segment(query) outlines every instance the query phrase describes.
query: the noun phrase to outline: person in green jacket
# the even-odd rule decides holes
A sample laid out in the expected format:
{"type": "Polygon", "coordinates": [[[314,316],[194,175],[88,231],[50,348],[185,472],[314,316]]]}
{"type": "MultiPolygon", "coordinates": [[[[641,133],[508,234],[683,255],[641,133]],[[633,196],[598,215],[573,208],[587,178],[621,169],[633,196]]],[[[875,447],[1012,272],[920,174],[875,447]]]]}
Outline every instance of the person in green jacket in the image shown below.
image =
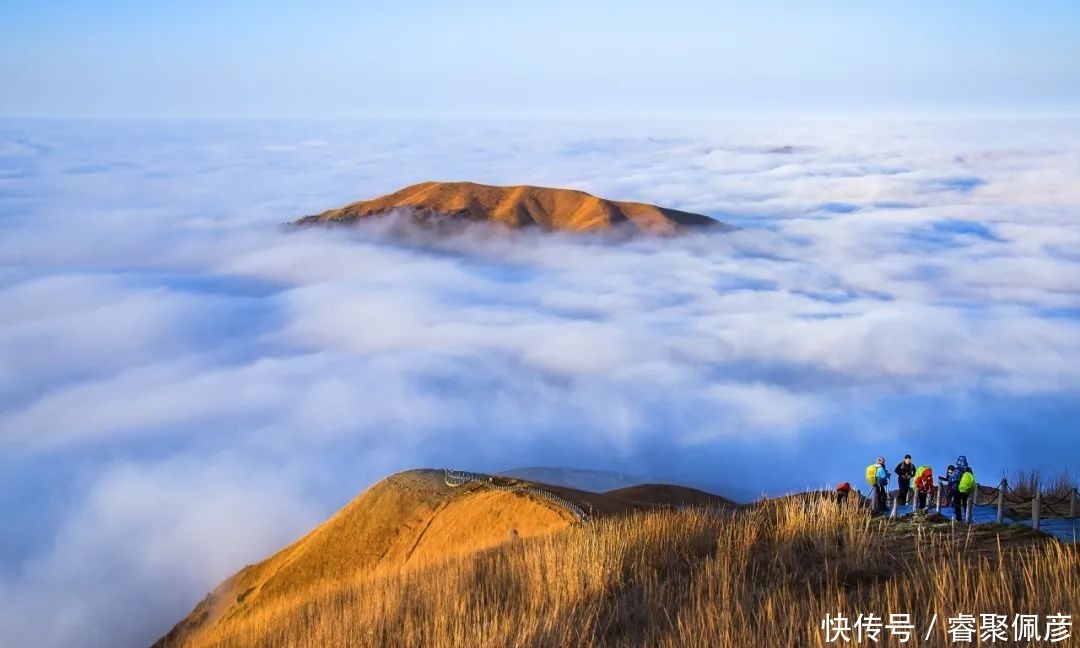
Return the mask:
{"type": "Polygon", "coordinates": [[[961,491],[961,483],[965,474],[973,472],[968,463],[966,456],[962,455],[957,458],[955,466],[956,468],[949,479],[950,489],[950,497],[954,510],[954,519],[958,522],[964,522],[964,512],[966,509],[970,493],[961,491]]]}

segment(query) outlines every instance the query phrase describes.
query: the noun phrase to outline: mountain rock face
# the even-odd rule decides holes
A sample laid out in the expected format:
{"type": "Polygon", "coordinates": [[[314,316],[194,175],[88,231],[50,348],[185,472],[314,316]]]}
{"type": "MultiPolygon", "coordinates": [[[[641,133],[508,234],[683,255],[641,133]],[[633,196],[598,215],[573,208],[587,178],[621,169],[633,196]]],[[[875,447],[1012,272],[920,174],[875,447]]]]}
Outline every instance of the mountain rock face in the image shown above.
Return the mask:
{"type": "Polygon", "coordinates": [[[667,235],[693,228],[731,228],[707,216],[660,207],[643,203],[612,201],[574,190],[528,186],[494,186],[465,182],[424,182],[371,200],[361,201],[297,220],[296,225],[348,223],[395,213],[409,216],[421,222],[442,220],[497,223],[514,229],[536,227],[548,231],[567,231],[574,232],[603,231],[623,227],[650,234],[667,235]]]}

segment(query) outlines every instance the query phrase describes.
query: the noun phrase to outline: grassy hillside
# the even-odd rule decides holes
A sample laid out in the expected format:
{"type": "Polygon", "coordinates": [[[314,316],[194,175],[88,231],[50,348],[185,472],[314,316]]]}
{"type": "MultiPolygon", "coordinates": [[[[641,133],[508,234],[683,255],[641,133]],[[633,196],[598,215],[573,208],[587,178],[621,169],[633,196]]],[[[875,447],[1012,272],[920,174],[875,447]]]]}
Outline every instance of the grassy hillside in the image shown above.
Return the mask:
{"type": "Polygon", "coordinates": [[[568,525],[527,538],[504,538],[500,544],[438,559],[349,572],[347,578],[319,578],[248,613],[225,616],[186,635],[169,637],[162,645],[200,647],[281,646],[759,646],[825,646],[820,624],[825,613],[910,613],[922,635],[935,612],[940,619],[928,645],[947,645],[943,618],[960,613],[1047,614],[1080,610],[1080,551],[1023,527],[956,526],[927,519],[876,520],[854,506],[840,510],[825,494],[783,499],[742,509],[737,516],[717,515],[714,509],[677,510],[657,508],[599,518],[587,525],[568,525]]]}
{"type": "Polygon", "coordinates": [[[370,488],[300,540],[262,562],[244,568],[212,592],[163,641],[180,645],[190,633],[225,619],[242,618],[290,596],[307,591],[314,584],[324,585],[352,579],[380,568],[394,569],[423,563],[433,557],[440,559],[497,545],[505,540],[512,529],[523,538],[567,526],[575,519],[565,511],[542,500],[504,492],[485,490],[475,484],[452,489],[444,483],[442,470],[415,470],[394,475],[370,488]]]}
{"type": "MultiPolygon", "coordinates": [[[[226,623],[237,623],[280,607],[287,599],[307,597],[312,590],[345,585],[383,573],[394,573],[497,546],[511,538],[524,539],[566,528],[577,521],[575,516],[554,502],[525,492],[494,489],[476,482],[454,487],[446,484],[443,470],[413,470],[396,474],[374,485],[300,540],[262,562],[244,568],[213,591],[157,645],[187,645],[191,637],[226,623]]],[[[724,499],[689,488],[671,486],[635,489],[602,494],[546,485],[545,489],[582,507],[595,515],[622,515],[637,509],[681,506],[706,503],[718,507],[734,506],[724,499]]],[[[532,482],[513,478],[491,477],[490,485],[506,488],[533,486],[532,482]]]]}

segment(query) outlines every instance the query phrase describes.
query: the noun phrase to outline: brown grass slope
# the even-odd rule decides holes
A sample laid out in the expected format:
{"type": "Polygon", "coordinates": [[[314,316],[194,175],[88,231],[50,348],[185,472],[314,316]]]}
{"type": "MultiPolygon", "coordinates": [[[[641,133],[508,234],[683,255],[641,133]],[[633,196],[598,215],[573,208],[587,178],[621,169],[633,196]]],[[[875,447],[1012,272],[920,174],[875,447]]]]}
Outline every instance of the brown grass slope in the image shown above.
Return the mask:
{"type": "Polygon", "coordinates": [[[477,221],[495,222],[512,228],[535,227],[550,231],[558,230],[577,232],[605,230],[627,223],[640,231],[652,234],[671,234],[688,227],[726,227],[710,217],[636,202],[610,201],[576,190],[527,186],[495,186],[466,182],[423,182],[374,199],[356,202],[343,207],[299,219],[296,224],[355,222],[360,219],[387,214],[395,210],[408,210],[420,219],[441,216],[477,221]]]}
{"type": "Polygon", "coordinates": [[[257,613],[222,620],[174,644],[200,648],[359,646],[672,646],[828,646],[819,626],[825,614],[909,613],[918,627],[916,645],[951,646],[944,619],[959,614],[1053,614],[1080,609],[1080,546],[1061,543],[1023,527],[949,525],[918,517],[895,520],[873,517],[853,505],[840,510],[830,496],[782,499],[742,509],[738,516],[715,516],[702,509],[679,511],[655,509],[598,520],[450,559],[323,584],[260,609],[257,613]],[[921,641],[934,614],[940,619],[926,642],[921,641]]]}
{"type": "MultiPolygon", "coordinates": [[[[307,535],[262,562],[248,566],[224,582],[195,607],[158,645],[183,645],[190,636],[223,623],[231,623],[279,606],[283,600],[305,596],[310,590],[354,581],[380,573],[416,567],[479,551],[504,543],[512,532],[521,539],[561,530],[577,521],[571,513],[544,498],[522,492],[498,490],[476,482],[457,487],[447,486],[443,470],[413,470],[395,474],[372,486],[307,535]]],[[[639,509],[690,505],[733,506],[726,500],[694,489],[664,485],[643,486],[601,494],[504,477],[491,477],[490,484],[507,487],[539,486],[577,504],[595,516],[622,515],[639,509]]]]}
{"type": "Polygon", "coordinates": [[[475,484],[452,488],[445,484],[442,470],[412,470],[390,476],[367,490],[304,537],[264,561],[244,568],[221,584],[163,639],[173,644],[199,629],[223,620],[245,616],[312,587],[369,574],[378,569],[398,568],[486,548],[504,542],[512,528],[522,538],[565,527],[575,521],[572,515],[554,504],[529,495],[491,490],[475,484]]]}

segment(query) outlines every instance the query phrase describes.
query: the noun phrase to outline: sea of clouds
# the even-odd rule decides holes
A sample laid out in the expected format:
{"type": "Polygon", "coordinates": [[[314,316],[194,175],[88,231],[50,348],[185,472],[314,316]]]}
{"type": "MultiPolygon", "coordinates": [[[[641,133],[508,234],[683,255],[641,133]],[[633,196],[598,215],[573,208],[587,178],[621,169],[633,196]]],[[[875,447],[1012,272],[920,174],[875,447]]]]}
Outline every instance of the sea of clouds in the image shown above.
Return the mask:
{"type": "Polygon", "coordinates": [[[383,475],[419,465],[494,471],[520,466],[569,466],[653,476],[745,495],[857,480],[879,453],[895,464],[905,451],[940,468],[963,452],[984,482],[1018,469],[1064,470],[1080,461],[1080,121],[1021,120],[862,122],[495,123],[462,122],[0,122],[0,636],[18,646],[139,646],[163,634],[222,578],[293,540],[383,475]],[[432,179],[560,186],[708,214],[741,229],[666,239],[623,239],[469,229],[449,237],[397,236],[383,223],[345,229],[288,230],[279,223],[432,179]]]}

